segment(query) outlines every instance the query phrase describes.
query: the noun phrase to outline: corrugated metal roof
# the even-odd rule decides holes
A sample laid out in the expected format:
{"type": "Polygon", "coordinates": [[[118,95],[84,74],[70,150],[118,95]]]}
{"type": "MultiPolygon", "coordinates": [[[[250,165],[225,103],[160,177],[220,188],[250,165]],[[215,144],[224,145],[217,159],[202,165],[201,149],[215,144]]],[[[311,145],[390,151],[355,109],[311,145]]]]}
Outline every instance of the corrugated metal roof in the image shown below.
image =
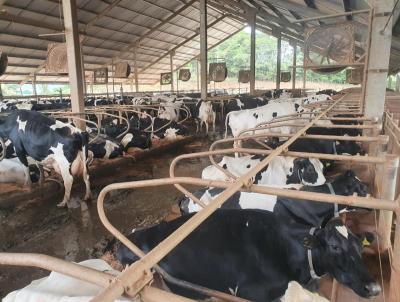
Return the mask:
{"type": "MultiPolygon", "coordinates": [[[[77,0],[79,28],[84,38],[82,46],[86,72],[89,79],[93,70],[102,66],[110,66],[111,62],[126,61],[133,67],[133,46],[138,42],[137,57],[140,84],[151,84],[159,81],[159,73],[169,71],[169,52],[175,51],[174,64],[177,68],[199,55],[199,2],[194,0],[77,0]]],[[[311,0],[305,1],[289,0],[208,0],[208,23],[213,24],[208,31],[208,46],[212,47],[243,28],[246,21],[246,12],[252,8],[257,9],[257,20],[258,28],[266,32],[280,31],[288,39],[302,40],[304,27],[345,22],[352,20],[358,24],[358,36],[360,40],[365,36],[367,20],[366,16],[342,17],[304,24],[300,23],[292,24],[291,21],[300,18],[330,14],[350,10],[363,9],[368,7],[364,0],[347,1],[348,5],[344,7],[342,0],[311,0]]],[[[46,75],[43,69],[38,69],[45,61],[48,43],[63,41],[64,36],[42,36],[42,34],[60,32],[63,27],[61,0],[0,0],[0,45],[0,49],[9,55],[9,67],[6,74],[0,77],[2,82],[13,81],[20,82],[30,80],[33,73],[37,73],[37,81],[67,81],[66,76],[46,75]]],[[[400,43],[395,31],[393,39],[391,65],[400,67],[400,43]]],[[[116,79],[117,82],[126,80],[116,79]]]]}

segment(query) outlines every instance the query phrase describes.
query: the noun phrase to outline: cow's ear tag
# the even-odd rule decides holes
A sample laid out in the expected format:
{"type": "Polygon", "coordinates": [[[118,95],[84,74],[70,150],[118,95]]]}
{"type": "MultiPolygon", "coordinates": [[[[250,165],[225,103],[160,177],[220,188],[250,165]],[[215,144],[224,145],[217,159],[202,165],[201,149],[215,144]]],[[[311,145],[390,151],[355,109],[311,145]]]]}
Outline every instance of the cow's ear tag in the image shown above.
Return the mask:
{"type": "Polygon", "coordinates": [[[308,236],[304,237],[303,242],[303,246],[307,248],[308,249],[312,249],[315,245],[315,238],[311,235],[306,235],[308,236]]]}
{"type": "Polygon", "coordinates": [[[362,240],[362,245],[365,246],[369,246],[370,244],[370,242],[366,239],[368,238],[364,238],[363,242],[362,240]]]}

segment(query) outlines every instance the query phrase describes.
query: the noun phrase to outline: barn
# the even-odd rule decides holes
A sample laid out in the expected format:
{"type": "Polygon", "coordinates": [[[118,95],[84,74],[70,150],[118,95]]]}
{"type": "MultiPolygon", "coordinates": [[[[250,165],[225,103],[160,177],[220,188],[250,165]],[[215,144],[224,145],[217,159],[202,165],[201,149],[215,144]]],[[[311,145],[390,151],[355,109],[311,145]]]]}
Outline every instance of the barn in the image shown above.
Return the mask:
{"type": "Polygon", "coordinates": [[[399,185],[400,129],[400,6],[397,0],[90,0],[0,0],[0,296],[5,302],[36,301],[301,301],[400,301],[400,208],[399,185]]]}

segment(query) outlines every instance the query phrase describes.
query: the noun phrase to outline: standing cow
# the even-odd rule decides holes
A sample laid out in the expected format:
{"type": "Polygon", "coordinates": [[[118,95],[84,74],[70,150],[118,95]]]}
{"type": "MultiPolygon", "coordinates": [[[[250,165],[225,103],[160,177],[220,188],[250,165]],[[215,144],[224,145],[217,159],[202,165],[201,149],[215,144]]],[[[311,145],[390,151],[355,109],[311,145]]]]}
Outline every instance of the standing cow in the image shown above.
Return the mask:
{"type": "Polygon", "coordinates": [[[62,176],[64,182],[65,192],[62,202],[57,205],[61,207],[67,206],[69,202],[74,176],[82,175],[86,186],[85,200],[90,199],[91,195],[89,178],[87,166],[88,138],[88,134],[71,125],[54,120],[40,113],[34,111],[18,110],[13,112],[5,118],[0,119],[0,141],[10,140],[14,147],[16,155],[27,170],[29,166],[27,158],[29,156],[43,165],[52,167],[58,173],[62,176]]]}

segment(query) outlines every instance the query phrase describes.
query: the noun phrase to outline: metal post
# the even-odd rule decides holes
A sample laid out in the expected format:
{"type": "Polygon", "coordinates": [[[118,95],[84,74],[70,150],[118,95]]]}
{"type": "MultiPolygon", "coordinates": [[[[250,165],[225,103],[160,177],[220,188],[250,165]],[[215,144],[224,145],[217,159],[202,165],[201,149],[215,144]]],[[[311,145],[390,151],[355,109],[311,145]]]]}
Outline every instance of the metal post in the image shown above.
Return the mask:
{"type": "MultiPolygon", "coordinates": [[[[68,65],[71,101],[72,112],[79,113],[84,112],[83,85],[84,87],[83,71],[83,65],[79,37],[77,13],[76,0],[64,0],[62,2],[63,8],[64,22],[66,41],[68,65]]],[[[84,131],[86,129],[85,122],[81,120],[76,120],[74,124],[84,131]]]]}
{"type": "Polygon", "coordinates": [[[115,91],[115,65],[113,61],[112,63],[112,88],[113,97],[114,99],[116,98],[115,91]]]}
{"type": "Polygon", "coordinates": [[[367,63],[366,91],[365,100],[365,115],[368,117],[378,117],[379,121],[381,122],[384,110],[386,87],[386,82],[388,71],[391,44],[392,30],[392,17],[383,33],[382,31],[388,19],[385,12],[390,12],[393,8],[394,4],[394,0],[371,0],[370,5],[374,8],[374,13],[372,17],[371,35],[369,59],[367,63]]]}
{"type": "Polygon", "coordinates": [[[170,52],[170,65],[171,81],[171,93],[174,93],[174,69],[173,60],[174,52],[170,52]]]}
{"type": "Polygon", "coordinates": [[[201,74],[201,98],[206,100],[207,96],[207,91],[208,87],[207,82],[207,68],[208,64],[207,59],[207,0],[200,0],[200,8],[199,6],[200,12],[200,52],[201,74]]]}
{"type": "Polygon", "coordinates": [[[200,65],[199,67],[200,63],[200,61],[197,57],[196,61],[196,65],[197,79],[197,91],[200,91],[200,65]]]}
{"type": "MultiPolygon", "coordinates": [[[[306,83],[307,69],[305,68],[303,68],[303,90],[307,89],[306,88],[306,83]]],[[[304,41],[303,50],[303,66],[305,66],[305,53],[306,45],[304,41]]]]}
{"type": "Polygon", "coordinates": [[[294,41],[292,43],[293,48],[293,52],[292,73],[292,94],[295,89],[296,87],[296,71],[297,53],[297,43],[298,42],[294,41]]]}
{"type": "Polygon", "coordinates": [[[280,83],[281,65],[281,35],[280,32],[277,38],[277,56],[276,77],[276,89],[280,89],[280,83]]]}
{"type": "Polygon", "coordinates": [[[395,87],[395,91],[398,92],[400,91],[400,75],[398,74],[396,74],[396,80],[395,87]]]}
{"type": "Polygon", "coordinates": [[[2,88],[2,84],[0,81],[0,101],[3,101],[3,95],[2,88]]]}
{"type": "Polygon", "coordinates": [[[256,45],[256,12],[253,10],[249,12],[248,17],[248,22],[251,27],[251,40],[250,38],[251,43],[250,48],[251,48],[250,55],[250,95],[254,95],[255,93],[255,65],[256,45]]]}
{"type": "Polygon", "coordinates": [[[138,74],[137,55],[137,47],[135,47],[134,50],[134,72],[135,88],[135,92],[139,92],[138,74]]]}
{"type": "Polygon", "coordinates": [[[33,89],[34,96],[36,101],[38,101],[36,86],[36,74],[34,74],[33,77],[32,85],[33,89]]]}

